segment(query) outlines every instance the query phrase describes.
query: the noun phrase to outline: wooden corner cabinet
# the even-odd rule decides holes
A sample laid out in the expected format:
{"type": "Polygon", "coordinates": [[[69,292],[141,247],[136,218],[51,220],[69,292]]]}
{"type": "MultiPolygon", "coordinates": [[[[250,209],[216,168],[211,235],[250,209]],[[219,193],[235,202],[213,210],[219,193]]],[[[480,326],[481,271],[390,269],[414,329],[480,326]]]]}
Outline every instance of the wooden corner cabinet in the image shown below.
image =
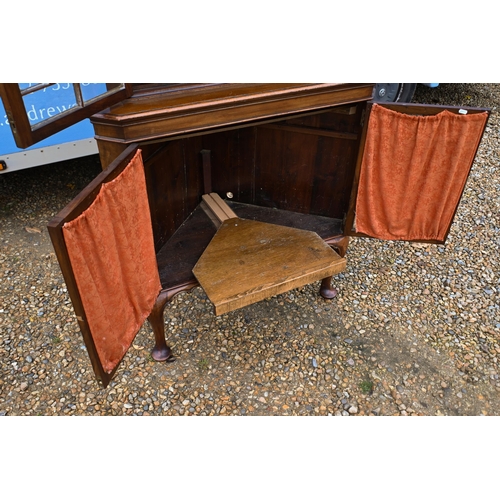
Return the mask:
{"type": "MultiPolygon", "coordinates": [[[[175,294],[202,284],[218,315],[306,283],[321,281],[320,292],[326,299],[335,297],[330,278],[345,269],[349,236],[442,243],[447,236],[489,115],[489,110],[412,104],[372,104],[373,84],[119,84],[108,87],[128,92],[101,110],[89,110],[104,171],[49,223],[48,227],[95,372],[104,385],[108,384],[145,318],[149,319],[155,335],[154,360],[167,360],[173,356],[165,340],[163,313],[166,305],[175,294]]],[[[0,90],[4,99],[16,93],[5,83],[0,90]]],[[[19,110],[19,98],[10,110],[19,110]]],[[[24,124],[12,115],[11,122],[24,124]]]]}

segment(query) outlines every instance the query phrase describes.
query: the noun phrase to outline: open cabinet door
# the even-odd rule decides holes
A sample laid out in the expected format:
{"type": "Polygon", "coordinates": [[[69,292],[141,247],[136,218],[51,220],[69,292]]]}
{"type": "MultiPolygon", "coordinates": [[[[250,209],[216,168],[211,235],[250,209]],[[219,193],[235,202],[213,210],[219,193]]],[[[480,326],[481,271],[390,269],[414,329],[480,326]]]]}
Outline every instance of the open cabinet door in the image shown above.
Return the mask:
{"type": "Polygon", "coordinates": [[[412,104],[382,104],[369,103],[345,228],[346,234],[354,236],[367,236],[380,239],[444,243],[448,234],[489,116],[489,110],[412,104]]]}
{"type": "Polygon", "coordinates": [[[136,145],[132,145],[97,177],[66,207],[49,223],[48,228],[96,376],[106,386],[111,379],[118,365],[127,351],[144,321],[150,314],[161,289],[154,247],[150,213],[141,154],[136,145]]]}
{"type": "Polygon", "coordinates": [[[77,83],[69,84],[49,83],[29,84],[7,83],[0,83],[0,93],[12,131],[16,143],[19,148],[26,148],[90,116],[131,96],[132,92],[132,84],[118,83],[94,84],[81,84],[77,83]],[[53,103],[55,92],[64,94],[66,105],[62,106],[53,103]],[[36,101],[39,113],[34,112],[36,101]],[[45,104],[45,108],[39,104],[45,104]]]}

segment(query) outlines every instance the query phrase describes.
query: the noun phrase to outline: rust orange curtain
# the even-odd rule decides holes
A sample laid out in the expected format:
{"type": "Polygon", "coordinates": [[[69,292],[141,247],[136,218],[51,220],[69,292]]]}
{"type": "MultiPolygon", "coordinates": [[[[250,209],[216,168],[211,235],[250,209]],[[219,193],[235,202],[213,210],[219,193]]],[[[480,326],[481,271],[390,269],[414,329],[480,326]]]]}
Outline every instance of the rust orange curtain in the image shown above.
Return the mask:
{"type": "Polygon", "coordinates": [[[367,138],[362,162],[356,208],[356,231],[381,239],[392,240],[415,240],[444,241],[450,226],[487,120],[487,113],[458,115],[446,110],[432,116],[406,115],[374,104],[369,119],[367,138]]]}
{"type": "Polygon", "coordinates": [[[122,359],[144,321],[150,313],[161,288],[155,255],[151,222],[141,153],[139,150],[129,164],[115,179],[103,185],[93,204],[79,216],[63,226],[63,234],[91,333],[101,362],[106,372],[110,373],[122,359]]]}

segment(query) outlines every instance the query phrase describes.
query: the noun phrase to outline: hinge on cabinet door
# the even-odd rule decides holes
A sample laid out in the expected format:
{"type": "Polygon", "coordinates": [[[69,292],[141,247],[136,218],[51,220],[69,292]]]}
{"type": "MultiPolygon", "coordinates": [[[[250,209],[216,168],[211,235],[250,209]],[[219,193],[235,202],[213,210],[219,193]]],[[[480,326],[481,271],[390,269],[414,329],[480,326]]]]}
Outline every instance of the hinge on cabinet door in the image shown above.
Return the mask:
{"type": "Polygon", "coordinates": [[[6,115],[8,123],[10,126],[13,134],[16,135],[17,135],[17,129],[16,124],[10,111],[6,111],[6,115]]]}

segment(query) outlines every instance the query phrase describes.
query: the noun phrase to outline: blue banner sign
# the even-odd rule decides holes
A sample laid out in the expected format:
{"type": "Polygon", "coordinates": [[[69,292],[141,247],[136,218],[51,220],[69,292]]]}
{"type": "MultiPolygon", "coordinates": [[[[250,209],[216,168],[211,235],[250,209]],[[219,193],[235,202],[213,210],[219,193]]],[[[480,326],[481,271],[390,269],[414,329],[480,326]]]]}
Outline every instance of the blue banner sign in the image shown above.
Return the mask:
{"type": "MultiPolygon", "coordinates": [[[[25,106],[30,121],[32,125],[57,115],[75,106],[76,101],[72,85],[68,83],[57,83],[40,91],[34,92],[24,97],[25,106]]],[[[89,119],[87,119],[72,126],[26,149],[21,149],[16,146],[3,105],[0,99],[0,156],[74,141],[94,137],[94,131],[89,119]]],[[[102,83],[81,83],[82,93],[85,102],[106,92],[106,85],[102,83]]],[[[35,84],[19,84],[22,90],[35,84]]]]}

